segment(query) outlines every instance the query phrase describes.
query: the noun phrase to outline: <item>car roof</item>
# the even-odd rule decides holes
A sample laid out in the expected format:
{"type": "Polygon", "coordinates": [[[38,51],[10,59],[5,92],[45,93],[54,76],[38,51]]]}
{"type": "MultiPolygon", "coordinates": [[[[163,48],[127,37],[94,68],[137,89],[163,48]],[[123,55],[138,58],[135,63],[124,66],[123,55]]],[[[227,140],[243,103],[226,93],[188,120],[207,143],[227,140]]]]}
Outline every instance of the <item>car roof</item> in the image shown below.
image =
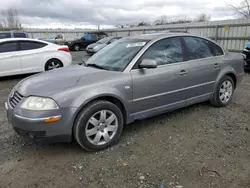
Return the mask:
{"type": "Polygon", "coordinates": [[[0,33],[23,33],[27,34],[27,32],[23,31],[0,31],[0,33]]]}
{"type": "Polygon", "coordinates": [[[186,33],[176,32],[161,32],[161,33],[145,34],[133,36],[126,37],[124,38],[131,39],[135,39],[150,40],[154,40],[165,37],[180,36],[192,36],[194,35],[190,35],[186,33]]]}
{"type": "Polygon", "coordinates": [[[5,39],[0,39],[0,42],[17,41],[23,41],[21,40],[28,41],[42,42],[48,44],[50,43],[42,40],[27,38],[3,38],[5,39]]]}

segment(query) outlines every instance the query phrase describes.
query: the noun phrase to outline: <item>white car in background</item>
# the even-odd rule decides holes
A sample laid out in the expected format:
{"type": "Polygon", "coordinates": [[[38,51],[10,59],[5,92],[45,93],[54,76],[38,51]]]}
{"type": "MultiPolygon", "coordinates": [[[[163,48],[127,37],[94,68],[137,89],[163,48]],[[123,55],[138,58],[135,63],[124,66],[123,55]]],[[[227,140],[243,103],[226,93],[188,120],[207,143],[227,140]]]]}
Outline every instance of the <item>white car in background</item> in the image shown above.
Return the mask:
{"type": "Polygon", "coordinates": [[[72,59],[68,46],[57,45],[52,43],[35,39],[21,38],[10,38],[6,39],[0,39],[0,77],[5,76],[30,73],[40,72],[50,70],[57,68],[64,67],[71,65],[72,59]]]}

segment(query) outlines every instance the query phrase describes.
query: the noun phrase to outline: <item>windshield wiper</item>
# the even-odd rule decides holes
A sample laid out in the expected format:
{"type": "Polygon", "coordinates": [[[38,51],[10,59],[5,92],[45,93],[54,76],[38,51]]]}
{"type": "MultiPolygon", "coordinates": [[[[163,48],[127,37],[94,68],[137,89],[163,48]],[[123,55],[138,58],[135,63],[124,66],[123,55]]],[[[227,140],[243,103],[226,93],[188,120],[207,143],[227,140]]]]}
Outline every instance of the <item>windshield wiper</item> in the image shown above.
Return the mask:
{"type": "Polygon", "coordinates": [[[85,61],[80,62],[82,63],[78,63],[78,65],[83,65],[87,67],[87,65],[85,61]]]}
{"type": "Polygon", "coordinates": [[[94,67],[100,69],[107,70],[107,69],[99,65],[92,63],[94,64],[87,64],[87,66],[94,67]]]}

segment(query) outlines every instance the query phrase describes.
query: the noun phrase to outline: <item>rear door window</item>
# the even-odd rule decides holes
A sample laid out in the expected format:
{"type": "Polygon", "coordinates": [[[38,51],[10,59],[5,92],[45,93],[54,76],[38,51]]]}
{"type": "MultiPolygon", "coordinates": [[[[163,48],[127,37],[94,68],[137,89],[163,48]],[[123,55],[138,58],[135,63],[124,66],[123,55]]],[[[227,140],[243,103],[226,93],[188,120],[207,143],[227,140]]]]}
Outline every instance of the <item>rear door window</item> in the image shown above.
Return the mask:
{"type": "Polygon", "coordinates": [[[13,34],[14,38],[27,38],[25,33],[15,33],[13,34]]]}
{"type": "Polygon", "coordinates": [[[197,37],[183,37],[183,41],[184,39],[186,53],[185,53],[187,61],[188,60],[192,60],[205,58],[214,56],[210,47],[210,42],[207,40],[197,37]]]}
{"type": "Polygon", "coordinates": [[[45,43],[33,41],[20,41],[20,50],[29,50],[38,49],[46,46],[47,44],[45,43]]]}
{"type": "Polygon", "coordinates": [[[9,42],[1,43],[0,46],[0,53],[12,52],[17,51],[17,42],[13,41],[14,42],[9,42]]]}
{"type": "Polygon", "coordinates": [[[9,38],[11,38],[11,33],[0,33],[0,39],[9,38]]]}

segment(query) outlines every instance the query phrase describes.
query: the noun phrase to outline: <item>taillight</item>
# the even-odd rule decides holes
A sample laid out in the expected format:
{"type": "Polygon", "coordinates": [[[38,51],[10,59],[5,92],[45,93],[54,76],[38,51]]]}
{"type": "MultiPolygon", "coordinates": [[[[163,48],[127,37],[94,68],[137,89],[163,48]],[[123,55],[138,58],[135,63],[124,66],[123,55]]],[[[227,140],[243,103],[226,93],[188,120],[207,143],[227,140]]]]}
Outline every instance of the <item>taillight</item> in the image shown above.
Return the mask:
{"type": "Polygon", "coordinates": [[[57,49],[60,51],[70,52],[69,48],[65,47],[57,49]]]}

